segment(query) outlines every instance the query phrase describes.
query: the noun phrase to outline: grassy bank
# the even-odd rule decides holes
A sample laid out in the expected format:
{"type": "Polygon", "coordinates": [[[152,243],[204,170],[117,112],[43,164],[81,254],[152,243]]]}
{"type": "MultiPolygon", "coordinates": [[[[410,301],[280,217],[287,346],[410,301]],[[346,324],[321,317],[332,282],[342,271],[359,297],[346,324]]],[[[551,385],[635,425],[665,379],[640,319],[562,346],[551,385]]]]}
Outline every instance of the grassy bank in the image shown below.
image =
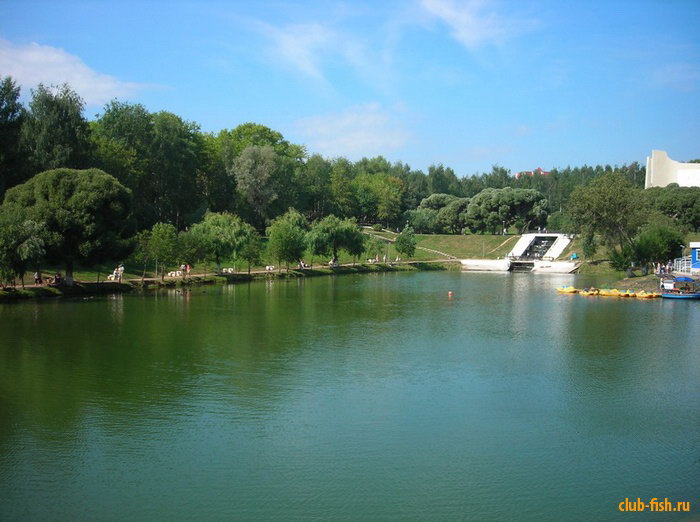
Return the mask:
{"type": "Polygon", "coordinates": [[[128,292],[134,290],[144,290],[230,283],[246,282],[258,280],[292,279],[306,277],[393,272],[459,269],[459,265],[455,263],[430,263],[415,261],[401,264],[357,264],[353,266],[340,266],[335,268],[321,267],[301,270],[297,269],[268,272],[261,272],[198,276],[186,278],[167,278],[163,281],[157,278],[137,279],[124,279],[122,283],[112,282],[80,282],[71,287],[63,286],[53,286],[31,287],[0,290],[0,302],[10,302],[23,299],[61,297],[80,297],[128,292]]]}
{"type": "Polygon", "coordinates": [[[70,287],[64,286],[52,286],[30,287],[23,288],[19,287],[0,290],[0,302],[7,302],[30,298],[72,297],[101,295],[125,292],[132,290],[134,286],[127,282],[120,283],[114,282],[95,283],[85,282],[80,282],[70,287]]]}
{"type": "Polygon", "coordinates": [[[651,273],[651,275],[629,278],[623,278],[609,286],[612,288],[616,288],[619,290],[627,290],[653,292],[659,292],[659,278],[651,273]]]}

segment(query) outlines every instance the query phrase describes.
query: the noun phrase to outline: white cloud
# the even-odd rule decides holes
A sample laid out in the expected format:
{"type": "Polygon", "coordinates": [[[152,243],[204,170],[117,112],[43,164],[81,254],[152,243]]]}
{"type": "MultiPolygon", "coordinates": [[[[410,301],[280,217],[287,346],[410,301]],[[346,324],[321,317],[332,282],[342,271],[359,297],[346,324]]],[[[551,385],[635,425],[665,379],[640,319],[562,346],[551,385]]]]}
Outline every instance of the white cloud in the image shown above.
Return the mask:
{"type": "Polygon", "coordinates": [[[324,79],[320,64],[323,54],[329,53],[337,44],[336,34],[319,24],[310,24],[294,25],[281,28],[261,24],[262,31],[270,38],[272,45],[270,51],[273,57],[280,59],[302,73],[320,80],[324,79]]]}
{"type": "Polygon", "coordinates": [[[255,25],[260,33],[264,35],[269,41],[267,53],[271,60],[289,68],[322,84],[330,84],[327,70],[340,64],[349,67],[366,82],[376,87],[387,85],[390,74],[391,53],[380,45],[372,45],[368,37],[359,38],[355,35],[317,23],[295,24],[278,27],[257,21],[255,25]]]}
{"type": "Polygon", "coordinates": [[[88,105],[97,105],[102,104],[116,97],[125,97],[144,86],[136,83],[124,82],[112,76],[100,73],[90,68],[78,57],[59,48],[33,43],[25,45],[15,45],[0,37],[0,73],[11,76],[23,87],[34,87],[40,83],[47,85],[67,83],[83,98],[88,105]]]}
{"type": "Polygon", "coordinates": [[[420,0],[421,6],[432,16],[440,20],[450,28],[452,36],[470,50],[474,50],[486,44],[500,44],[520,33],[531,30],[534,26],[534,21],[530,20],[510,18],[500,15],[489,0],[470,0],[459,2],[455,0],[420,0]]]}
{"type": "Polygon", "coordinates": [[[326,156],[344,156],[352,159],[386,153],[400,148],[405,145],[409,137],[409,133],[405,130],[394,114],[377,103],[370,103],[352,107],[342,112],[310,117],[299,120],[296,125],[300,132],[308,138],[310,149],[318,152],[326,156]]]}

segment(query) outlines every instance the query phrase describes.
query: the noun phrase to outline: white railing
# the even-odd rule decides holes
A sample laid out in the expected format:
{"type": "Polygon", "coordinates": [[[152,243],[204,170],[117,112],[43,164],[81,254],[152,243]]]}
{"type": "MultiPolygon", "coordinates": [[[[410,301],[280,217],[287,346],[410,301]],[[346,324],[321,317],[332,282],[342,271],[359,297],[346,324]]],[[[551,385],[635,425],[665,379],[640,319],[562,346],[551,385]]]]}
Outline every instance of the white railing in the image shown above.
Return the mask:
{"type": "Polygon", "coordinates": [[[686,257],[676,258],[673,263],[673,271],[675,272],[690,273],[692,266],[691,256],[684,256],[686,257]]]}

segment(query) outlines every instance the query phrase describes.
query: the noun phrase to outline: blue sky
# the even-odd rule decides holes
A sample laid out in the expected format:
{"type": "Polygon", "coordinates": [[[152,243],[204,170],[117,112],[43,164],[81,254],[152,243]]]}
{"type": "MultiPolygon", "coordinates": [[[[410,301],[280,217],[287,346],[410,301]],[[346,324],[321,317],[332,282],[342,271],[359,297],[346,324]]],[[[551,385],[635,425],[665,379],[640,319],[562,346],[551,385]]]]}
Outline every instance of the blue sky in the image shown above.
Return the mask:
{"type": "Polygon", "coordinates": [[[448,164],[460,175],[486,171],[495,163],[515,171],[592,164],[643,162],[653,148],[665,150],[679,161],[700,157],[700,1],[479,1],[437,0],[306,2],[65,1],[4,0],[0,6],[0,75],[12,75],[26,90],[41,82],[52,84],[68,81],[87,102],[87,115],[92,118],[112,98],[142,103],[151,111],[168,110],[199,123],[204,131],[218,131],[251,120],[271,127],[312,152],[355,159],[380,154],[424,170],[432,163],[448,164]]]}

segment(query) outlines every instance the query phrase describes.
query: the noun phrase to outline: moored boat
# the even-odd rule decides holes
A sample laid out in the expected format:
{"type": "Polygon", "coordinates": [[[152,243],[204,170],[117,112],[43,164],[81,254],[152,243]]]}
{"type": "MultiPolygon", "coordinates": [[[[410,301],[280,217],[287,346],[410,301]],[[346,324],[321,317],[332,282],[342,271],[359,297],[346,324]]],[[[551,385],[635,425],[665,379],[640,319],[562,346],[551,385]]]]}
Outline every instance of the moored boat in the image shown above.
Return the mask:
{"type": "Polygon", "coordinates": [[[661,282],[662,292],[661,297],[668,299],[683,299],[687,300],[700,299],[700,285],[691,278],[689,277],[675,277],[672,281],[668,280],[665,280],[661,282]]]}
{"type": "Polygon", "coordinates": [[[579,290],[572,286],[567,286],[569,287],[559,287],[557,288],[557,292],[562,293],[572,294],[580,292],[579,291],[579,290]]]}

